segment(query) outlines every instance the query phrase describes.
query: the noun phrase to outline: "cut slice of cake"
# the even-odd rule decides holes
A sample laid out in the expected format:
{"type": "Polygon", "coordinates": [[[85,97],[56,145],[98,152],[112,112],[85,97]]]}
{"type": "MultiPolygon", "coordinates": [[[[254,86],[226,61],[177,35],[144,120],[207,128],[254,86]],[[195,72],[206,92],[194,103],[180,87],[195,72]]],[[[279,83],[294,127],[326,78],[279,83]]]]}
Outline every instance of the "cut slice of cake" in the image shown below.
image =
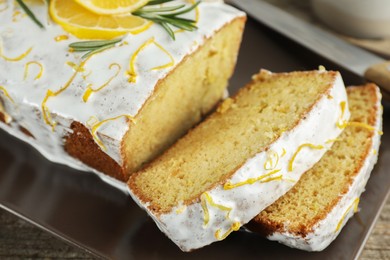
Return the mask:
{"type": "MultiPolygon", "coordinates": [[[[7,0],[0,14],[0,121],[0,127],[35,147],[51,160],[85,170],[94,169],[98,174],[102,172],[121,181],[124,189],[129,175],[163,151],[196,124],[217,105],[223,96],[229,79],[233,73],[246,17],[244,13],[223,3],[203,2],[179,17],[195,20],[191,31],[182,30],[172,27],[174,41],[160,24],[145,20],[145,26],[115,39],[112,44],[96,39],[91,43],[76,37],[67,31],[87,36],[96,28],[83,28],[61,22],[62,27],[50,18],[46,1],[33,1],[27,4],[44,26],[40,28],[27,16],[16,2],[7,0]],[[98,48],[86,57],[87,52],[102,44],[104,48],[98,48]]],[[[65,16],[70,13],[76,17],[79,11],[83,18],[66,21],[81,23],[83,19],[91,19],[98,16],[86,10],[75,1],[58,0],[50,1],[52,17],[65,16]]],[[[167,5],[183,7],[187,11],[192,1],[176,0],[162,5],[152,6],[155,11],[167,5]]],[[[103,39],[104,26],[116,26],[102,18],[100,31],[103,39]]],[[[112,183],[121,184],[101,174],[102,178],[112,183]]],[[[84,21],[84,26],[88,26],[88,21],[84,21]]]]}
{"type": "Polygon", "coordinates": [[[295,184],[302,174],[314,165],[331,145],[330,141],[336,138],[342,131],[341,121],[349,118],[345,88],[339,72],[316,71],[273,74],[267,71],[261,71],[253,80],[234,97],[224,101],[212,115],[176,143],[160,157],[142,170],[132,175],[128,182],[130,193],[136,202],[150,214],[161,230],[184,251],[192,250],[223,239],[249,221],[263,209],[279,198],[295,184]]]}
{"type": "Polygon", "coordinates": [[[349,104],[351,115],[350,121],[343,124],[346,128],[339,138],[335,139],[332,147],[315,166],[304,174],[299,182],[285,195],[264,210],[247,225],[250,230],[259,232],[271,240],[278,241],[288,246],[310,251],[320,251],[327,247],[337,236],[347,221],[358,210],[359,197],[363,191],[372,169],[377,160],[382,123],[381,95],[377,86],[369,84],[362,87],[351,87],[347,88],[349,104]]]}

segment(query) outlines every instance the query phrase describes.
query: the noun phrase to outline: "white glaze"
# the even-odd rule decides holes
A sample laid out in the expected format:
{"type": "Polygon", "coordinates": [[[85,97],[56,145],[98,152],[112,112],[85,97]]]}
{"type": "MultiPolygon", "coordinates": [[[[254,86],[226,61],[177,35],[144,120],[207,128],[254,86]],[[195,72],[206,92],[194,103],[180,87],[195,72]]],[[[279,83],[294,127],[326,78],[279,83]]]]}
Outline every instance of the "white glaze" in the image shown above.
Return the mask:
{"type": "MultiPolygon", "coordinates": [[[[325,95],[320,99],[304,119],[293,129],[284,133],[269,147],[269,151],[275,151],[280,155],[284,147],[287,153],[281,158],[275,168],[281,170],[277,175],[283,175],[283,180],[279,180],[262,183],[257,182],[230,189],[225,190],[222,183],[211,190],[207,191],[215,203],[232,208],[228,219],[227,212],[208,205],[210,220],[208,224],[204,227],[204,212],[202,208],[201,201],[197,201],[182,210],[182,205],[173,208],[171,212],[157,216],[148,208],[148,204],[141,201],[132,191],[130,186],[130,193],[135,201],[148,212],[163,232],[184,251],[188,251],[202,247],[216,241],[215,232],[220,228],[223,235],[237,221],[242,225],[248,222],[263,209],[272,203],[290,189],[299,179],[301,174],[313,166],[329,148],[330,144],[325,145],[326,149],[317,150],[308,148],[304,148],[298,155],[293,164],[293,171],[288,171],[288,165],[294,153],[300,145],[307,143],[324,145],[326,141],[337,137],[343,131],[335,125],[340,116],[340,101],[347,101],[345,87],[339,74],[329,94],[334,98],[330,99],[325,95]]],[[[270,170],[265,170],[263,165],[267,158],[267,152],[261,152],[252,158],[248,159],[246,163],[234,173],[230,181],[235,184],[270,172],[270,170]]],[[[349,119],[349,112],[347,108],[343,119],[349,119]]]]}
{"type": "MultiPolygon", "coordinates": [[[[4,104],[4,108],[12,119],[8,127],[1,124],[2,128],[32,145],[49,159],[82,170],[90,171],[91,169],[68,155],[63,148],[63,138],[71,132],[70,125],[73,121],[81,122],[91,130],[91,126],[87,122],[92,117],[96,117],[100,121],[122,115],[136,116],[142,106],[151,95],[158,80],[162,79],[181,61],[200,47],[206,39],[212,37],[215,32],[234,19],[246,14],[222,3],[200,3],[199,8],[199,18],[197,31],[176,33],[176,41],[171,40],[167,33],[159,26],[155,24],[145,31],[136,35],[128,34],[122,39],[129,45],[121,45],[92,56],[84,66],[85,71],[78,74],[67,89],[59,95],[51,98],[46,103],[53,119],[57,124],[54,129],[43,120],[41,104],[48,90],[57,91],[74,75],[74,69],[66,63],[81,64],[81,54],[68,52],[68,44],[81,40],[69,34],[49,19],[45,4],[30,6],[40,21],[46,26],[45,30],[41,29],[15,5],[13,0],[8,0],[6,9],[0,12],[0,45],[6,57],[16,57],[32,47],[32,51],[20,61],[10,62],[0,57],[0,85],[6,89],[13,102],[0,91],[0,97],[4,104]],[[136,83],[129,83],[126,74],[131,56],[141,45],[152,37],[173,57],[175,65],[170,67],[158,70],[150,70],[156,66],[169,62],[169,57],[155,46],[149,45],[137,55],[135,66],[138,75],[136,83]],[[86,103],[81,99],[87,87],[90,83],[95,90],[116,73],[116,68],[108,69],[111,63],[118,63],[121,68],[119,73],[104,90],[92,94],[86,103]],[[25,64],[30,61],[38,61],[44,66],[42,78],[34,79],[40,69],[34,65],[29,66],[29,76],[24,81],[25,64]],[[31,132],[35,139],[28,138],[18,130],[19,124],[31,132]],[[68,35],[70,39],[56,42],[54,38],[60,35],[68,35]],[[14,9],[23,13],[17,16],[16,22],[12,21],[14,9]]],[[[120,165],[122,165],[121,142],[129,126],[124,116],[116,120],[108,121],[99,127],[96,133],[105,147],[104,151],[120,165]]],[[[191,18],[195,18],[195,10],[186,15],[191,18]]],[[[188,3],[187,1],[176,1],[188,3]]]]}
{"type": "MultiPolygon", "coordinates": [[[[377,161],[380,142],[380,136],[376,130],[372,138],[372,143],[369,155],[366,157],[364,162],[348,191],[324,219],[319,222],[313,227],[313,231],[304,237],[298,236],[289,232],[286,226],[286,232],[276,232],[266,237],[271,240],[277,241],[291,247],[309,251],[320,251],[326,248],[338,235],[341,231],[342,227],[346,224],[349,218],[353,216],[354,212],[354,209],[349,210],[342,222],[341,227],[336,231],[338,224],[344,214],[353,203],[355,199],[360,197],[370,176],[370,174],[374,166],[377,161]]],[[[381,95],[378,88],[377,90],[378,101],[376,105],[377,111],[375,129],[382,130],[382,110],[380,100],[381,95]]]]}

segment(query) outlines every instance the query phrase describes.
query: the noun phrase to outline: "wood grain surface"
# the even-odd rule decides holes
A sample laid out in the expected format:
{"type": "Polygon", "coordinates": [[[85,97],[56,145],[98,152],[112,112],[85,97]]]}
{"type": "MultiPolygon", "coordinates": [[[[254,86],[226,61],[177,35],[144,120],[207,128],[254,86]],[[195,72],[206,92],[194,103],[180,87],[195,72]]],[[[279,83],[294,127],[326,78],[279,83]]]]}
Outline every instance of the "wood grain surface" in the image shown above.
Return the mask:
{"type": "MultiPolygon", "coordinates": [[[[42,259],[94,259],[94,257],[81,249],[71,246],[59,239],[27,222],[26,222],[0,208],[0,259],[29,259],[33,258],[42,259]]],[[[390,198],[388,198],[385,206],[381,213],[380,217],[377,222],[374,229],[367,242],[361,255],[360,259],[365,260],[386,260],[390,259],[390,198]]]]}

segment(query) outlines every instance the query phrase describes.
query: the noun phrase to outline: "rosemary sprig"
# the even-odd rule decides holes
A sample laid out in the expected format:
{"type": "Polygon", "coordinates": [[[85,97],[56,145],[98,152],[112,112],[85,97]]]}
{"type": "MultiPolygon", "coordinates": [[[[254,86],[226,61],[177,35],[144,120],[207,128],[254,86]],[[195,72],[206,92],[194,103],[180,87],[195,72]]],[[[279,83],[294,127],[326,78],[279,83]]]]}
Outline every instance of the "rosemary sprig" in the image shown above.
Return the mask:
{"type": "Polygon", "coordinates": [[[17,2],[28,16],[41,28],[44,28],[43,24],[40,22],[29,8],[23,1],[24,0],[16,0],[17,2]]]}
{"type": "Polygon", "coordinates": [[[157,5],[173,1],[174,0],[153,0],[148,2],[145,6],[140,8],[132,13],[133,15],[138,16],[151,21],[160,25],[164,28],[173,40],[175,40],[175,36],[174,32],[170,26],[173,26],[184,30],[191,31],[197,29],[196,24],[195,26],[196,21],[179,17],[178,16],[189,12],[196,8],[199,5],[200,1],[199,1],[188,7],[183,4],[178,5],[174,6],[154,8],[156,7],[149,7],[151,6],[157,5]]]}
{"type": "Polygon", "coordinates": [[[118,39],[106,40],[87,41],[75,42],[70,44],[69,47],[75,52],[86,52],[82,57],[82,58],[86,58],[94,54],[113,47],[123,39],[121,38],[116,38],[118,39]]]}

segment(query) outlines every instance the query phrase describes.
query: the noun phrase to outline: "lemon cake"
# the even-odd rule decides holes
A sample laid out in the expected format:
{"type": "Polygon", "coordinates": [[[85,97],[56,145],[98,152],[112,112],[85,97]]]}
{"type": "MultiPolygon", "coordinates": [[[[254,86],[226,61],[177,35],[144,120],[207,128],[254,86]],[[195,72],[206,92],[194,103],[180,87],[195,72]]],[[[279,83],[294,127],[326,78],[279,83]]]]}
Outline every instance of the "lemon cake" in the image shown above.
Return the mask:
{"type": "Polygon", "coordinates": [[[234,97],[226,99],[214,113],[146,167],[128,178],[129,191],[134,200],[151,215],[160,229],[184,251],[189,251],[223,239],[249,221],[286,192],[295,184],[302,174],[316,163],[330,146],[329,140],[336,139],[342,130],[338,122],[349,118],[349,108],[341,109],[339,105],[348,102],[342,79],[338,72],[316,71],[284,73],[273,73],[263,70],[258,74],[253,76],[253,80],[234,97]]]}
{"type": "Polygon", "coordinates": [[[335,141],[334,145],[314,167],[304,174],[299,182],[289,192],[263,211],[246,226],[251,230],[259,232],[271,239],[292,247],[310,251],[320,251],[327,247],[337,236],[347,221],[358,210],[359,197],[363,191],[372,169],[377,160],[382,123],[381,95],[377,86],[370,84],[362,87],[351,87],[347,88],[349,104],[351,113],[350,122],[345,122],[346,129],[335,141]]]}
{"type": "MultiPolygon", "coordinates": [[[[118,1],[108,1],[113,6],[100,6],[91,4],[107,1],[90,1],[60,0],[46,1],[26,1],[26,6],[34,15],[35,21],[13,0],[0,1],[0,110],[1,128],[32,145],[51,160],[83,170],[94,170],[100,177],[114,185],[124,188],[129,175],[160,153],[192,127],[221,100],[234,69],[246,17],[244,13],[221,2],[169,1],[160,5],[138,7],[130,16],[127,7],[113,5],[118,1]],[[164,16],[169,10],[177,15],[164,16]],[[172,27],[168,22],[175,23],[181,28],[172,27]],[[118,10],[128,12],[113,15],[118,10]],[[110,14],[99,14],[105,10],[110,14]],[[160,20],[152,20],[157,15],[160,20]]],[[[135,1],[119,1],[122,4],[135,1]]],[[[142,1],[148,4],[154,2],[142,1]]]]}

